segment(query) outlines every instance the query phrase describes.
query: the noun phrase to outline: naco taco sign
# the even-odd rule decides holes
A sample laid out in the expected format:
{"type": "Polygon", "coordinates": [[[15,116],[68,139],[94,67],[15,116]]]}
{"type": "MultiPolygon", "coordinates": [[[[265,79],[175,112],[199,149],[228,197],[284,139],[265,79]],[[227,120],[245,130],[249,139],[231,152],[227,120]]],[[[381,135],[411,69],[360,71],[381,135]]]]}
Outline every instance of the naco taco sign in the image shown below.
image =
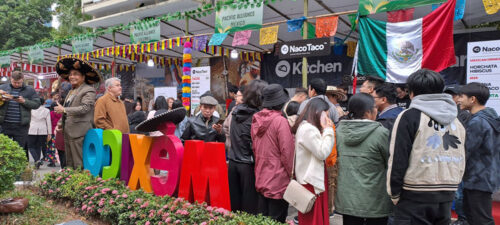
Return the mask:
{"type": "Polygon", "coordinates": [[[225,143],[206,143],[202,141],[186,141],[185,145],[174,135],[175,125],[171,122],[160,125],[160,131],[166,135],[157,137],[152,137],[136,134],[123,134],[117,130],[111,130],[93,129],[89,130],[84,139],[83,150],[84,169],[89,170],[93,176],[100,176],[104,179],[113,178],[119,178],[127,183],[131,190],[142,189],[146,192],[161,196],[167,195],[181,197],[192,202],[206,202],[213,206],[220,207],[230,210],[230,203],[227,165],[225,159],[225,143]],[[150,169],[162,170],[167,171],[167,176],[151,175],[150,169]]]}

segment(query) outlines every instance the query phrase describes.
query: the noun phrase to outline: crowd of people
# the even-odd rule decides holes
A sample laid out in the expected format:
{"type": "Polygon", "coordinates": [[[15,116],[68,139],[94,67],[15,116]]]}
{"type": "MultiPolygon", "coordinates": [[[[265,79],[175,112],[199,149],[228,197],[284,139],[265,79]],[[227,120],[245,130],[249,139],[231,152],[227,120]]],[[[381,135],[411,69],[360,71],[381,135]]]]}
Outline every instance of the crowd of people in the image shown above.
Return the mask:
{"type": "MultiPolygon", "coordinates": [[[[287,90],[278,84],[270,84],[261,80],[254,80],[241,87],[230,90],[233,101],[226,111],[208,91],[201,97],[200,105],[192,116],[184,118],[176,127],[175,135],[182,140],[202,140],[206,142],[222,142],[226,144],[230,197],[232,210],[265,215],[285,223],[289,205],[283,196],[292,178],[316,196],[312,210],[298,214],[296,224],[329,224],[330,215],[341,214],[345,225],[412,224],[450,225],[452,202],[459,217],[455,224],[487,225],[494,224],[492,216],[492,195],[500,186],[500,119],[494,109],[485,106],[490,96],[489,89],[482,84],[472,83],[462,86],[454,85],[446,87],[440,74],[423,68],[410,75],[405,86],[393,85],[375,77],[367,77],[356,95],[349,96],[347,86],[328,86],[323,79],[311,79],[307,89],[297,88],[291,99],[287,90]]],[[[38,168],[42,163],[41,154],[54,167],[58,157],[62,167],[82,168],[82,144],[86,132],[91,128],[117,129],[124,133],[142,133],[134,128],[143,121],[183,106],[181,101],[160,96],[155,99],[152,110],[144,111],[140,101],[121,101],[121,81],[115,77],[105,80],[106,93],[98,98],[92,84],[101,81],[99,73],[81,59],[61,59],[56,66],[58,74],[71,84],[66,93],[52,93],[52,105],[41,99],[31,87],[24,85],[22,72],[14,72],[9,83],[0,86],[2,101],[0,108],[0,121],[2,132],[29,150],[38,168]]],[[[164,135],[159,131],[144,134],[151,136],[164,135]]]]}

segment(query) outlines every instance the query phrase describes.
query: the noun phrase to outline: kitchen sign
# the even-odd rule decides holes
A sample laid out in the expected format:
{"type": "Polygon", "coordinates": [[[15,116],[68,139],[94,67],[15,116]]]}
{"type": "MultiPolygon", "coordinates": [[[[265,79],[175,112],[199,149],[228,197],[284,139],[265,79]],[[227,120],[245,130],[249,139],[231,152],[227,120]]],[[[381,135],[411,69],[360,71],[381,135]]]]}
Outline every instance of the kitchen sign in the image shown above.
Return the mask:
{"type": "Polygon", "coordinates": [[[296,58],[307,57],[312,57],[329,55],[331,51],[330,48],[330,38],[321,38],[319,39],[313,39],[301,40],[286,42],[281,45],[279,49],[279,58],[282,59],[296,58]]]}

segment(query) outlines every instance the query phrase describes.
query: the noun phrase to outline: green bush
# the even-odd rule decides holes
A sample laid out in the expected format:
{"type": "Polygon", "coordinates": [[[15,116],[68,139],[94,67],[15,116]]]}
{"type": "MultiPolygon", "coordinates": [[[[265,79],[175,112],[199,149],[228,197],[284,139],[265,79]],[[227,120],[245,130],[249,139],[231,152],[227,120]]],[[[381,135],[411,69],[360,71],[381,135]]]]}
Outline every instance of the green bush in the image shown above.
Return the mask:
{"type": "Polygon", "coordinates": [[[61,171],[45,175],[45,178],[38,185],[43,195],[56,199],[71,201],[80,213],[87,216],[93,216],[98,217],[113,224],[143,224],[147,225],[160,224],[193,224],[206,225],[210,224],[247,225],[280,225],[280,223],[267,217],[250,215],[245,213],[237,212],[231,212],[226,209],[208,206],[207,204],[190,203],[181,198],[166,196],[161,197],[146,193],[141,190],[132,191],[119,180],[115,179],[102,180],[101,178],[95,178],[87,171],[78,171],[67,169],[61,171]]]}
{"type": "Polygon", "coordinates": [[[10,190],[14,189],[15,178],[23,172],[27,165],[27,161],[24,149],[19,146],[18,143],[12,140],[6,136],[0,133],[0,194],[10,190]]]}

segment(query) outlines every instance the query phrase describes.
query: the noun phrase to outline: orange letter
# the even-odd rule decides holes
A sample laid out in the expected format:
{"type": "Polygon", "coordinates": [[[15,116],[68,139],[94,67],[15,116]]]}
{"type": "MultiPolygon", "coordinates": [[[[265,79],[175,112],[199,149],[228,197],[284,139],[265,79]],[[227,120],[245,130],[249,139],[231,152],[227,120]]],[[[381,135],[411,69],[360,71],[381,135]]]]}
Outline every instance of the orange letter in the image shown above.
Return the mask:
{"type": "Polygon", "coordinates": [[[130,134],[129,137],[132,150],[132,154],[134,159],[134,166],[131,173],[128,185],[132,190],[136,190],[139,186],[146,192],[152,193],[152,187],[151,187],[149,171],[150,167],[150,153],[152,141],[152,138],[144,135],[140,135],[130,134]]]}

